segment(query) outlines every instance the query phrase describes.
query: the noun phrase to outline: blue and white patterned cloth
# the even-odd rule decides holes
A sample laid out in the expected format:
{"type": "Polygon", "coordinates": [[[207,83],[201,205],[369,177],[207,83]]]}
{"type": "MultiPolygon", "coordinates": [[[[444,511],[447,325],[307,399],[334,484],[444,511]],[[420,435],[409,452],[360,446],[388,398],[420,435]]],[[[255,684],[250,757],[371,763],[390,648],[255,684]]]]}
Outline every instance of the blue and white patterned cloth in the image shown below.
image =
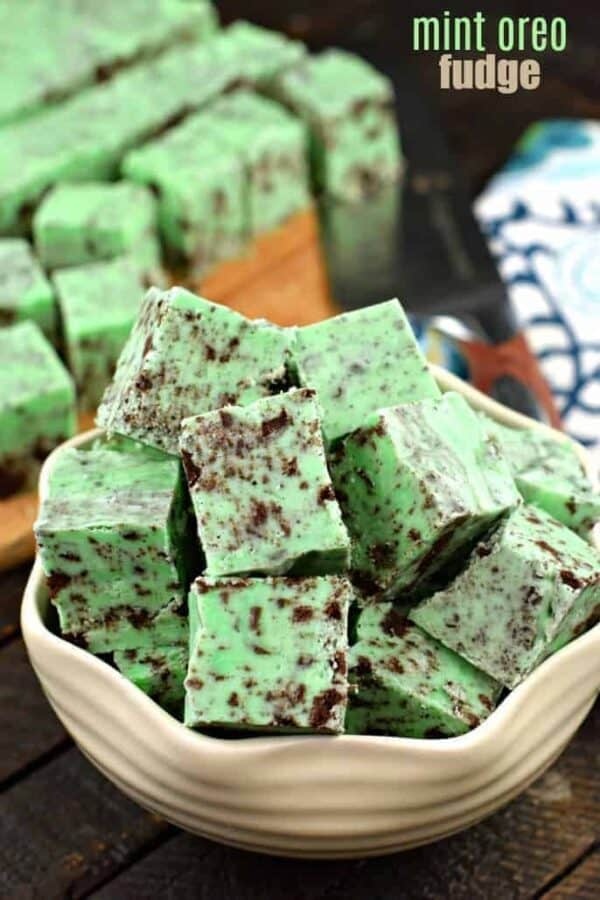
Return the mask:
{"type": "Polygon", "coordinates": [[[600,447],[600,123],[575,120],[554,120],[537,123],[525,133],[506,167],[493,177],[475,205],[475,212],[506,283],[520,324],[527,336],[553,392],[567,432],[586,445],[600,447]]]}

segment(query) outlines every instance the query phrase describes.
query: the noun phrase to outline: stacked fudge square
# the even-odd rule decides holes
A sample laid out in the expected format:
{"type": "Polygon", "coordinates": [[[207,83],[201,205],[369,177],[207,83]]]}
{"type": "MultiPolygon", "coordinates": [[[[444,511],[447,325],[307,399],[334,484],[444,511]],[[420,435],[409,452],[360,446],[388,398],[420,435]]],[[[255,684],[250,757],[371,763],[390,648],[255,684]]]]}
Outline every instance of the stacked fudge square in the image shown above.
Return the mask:
{"type": "MultiPolygon", "coordinates": [[[[244,254],[254,238],[309,208],[313,190],[350,202],[397,178],[402,166],[390,83],[360,59],[335,50],[311,57],[303,43],[242,21],[220,30],[214,7],[207,1],[159,0],[147,16],[147,0],[74,5],[68,0],[55,0],[55,15],[48,17],[45,0],[32,0],[12,12],[5,25],[12,38],[0,60],[0,74],[11,89],[0,101],[0,328],[9,328],[3,339],[24,368],[29,345],[20,345],[22,330],[9,327],[24,320],[35,322],[65,365],[75,386],[74,409],[85,416],[93,413],[113,373],[120,352],[136,318],[144,287],[165,282],[161,261],[184,267],[192,278],[200,278],[221,261],[244,254]],[[33,54],[23,36],[39,31],[45,38],[33,54]]],[[[53,449],[42,430],[34,441],[24,430],[21,446],[0,447],[0,479],[5,493],[34,485],[42,452],[31,453],[32,446],[53,449]]],[[[0,399],[0,419],[35,401],[45,405],[47,419],[60,412],[44,391],[46,371],[39,371],[37,390],[29,380],[26,391],[0,399]]],[[[0,8],[0,26],[8,12],[0,8]]]]}
{"type": "Polygon", "coordinates": [[[395,300],[302,328],[286,329],[242,316],[178,288],[149,291],[97,415],[106,435],[96,447],[66,453],[52,472],[37,527],[41,559],[65,636],[108,658],[128,678],[193,728],[224,728],[234,732],[383,734],[425,738],[460,735],[485,720],[506,690],[516,687],[539,663],[599,620],[600,572],[597,552],[565,524],[520,498],[513,475],[515,463],[500,452],[498,432],[457,394],[441,393],[422,356],[400,304],[395,300]]]}

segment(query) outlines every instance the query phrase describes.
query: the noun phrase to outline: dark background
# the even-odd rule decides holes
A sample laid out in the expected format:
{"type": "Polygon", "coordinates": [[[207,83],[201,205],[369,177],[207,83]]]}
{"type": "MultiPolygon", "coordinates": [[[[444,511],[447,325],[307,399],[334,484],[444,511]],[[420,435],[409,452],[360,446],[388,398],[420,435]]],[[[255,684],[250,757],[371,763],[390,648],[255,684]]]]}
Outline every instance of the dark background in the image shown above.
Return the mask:
{"type": "Polygon", "coordinates": [[[562,117],[600,118],[600,6],[596,0],[548,0],[544,3],[486,2],[405,2],[401,0],[305,0],[299,3],[288,0],[221,0],[217,3],[224,22],[242,17],[268,27],[276,28],[305,41],[314,49],[337,43],[376,46],[381,54],[410,54],[440,107],[440,114],[451,147],[462,166],[471,191],[474,195],[508,156],[515,142],[528,124],[541,118],[562,117]],[[472,15],[479,9],[485,14],[488,52],[494,52],[495,21],[501,16],[544,16],[547,20],[560,15],[568,20],[568,47],[561,53],[524,53],[523,57],[538,58],[542,65],[542,82],[537,90],[505,95],[492,91],[439,91],[438,53],[411,53],[412,17],[416,15],[441,15],[446,8],[454,15],[472,15]]]}

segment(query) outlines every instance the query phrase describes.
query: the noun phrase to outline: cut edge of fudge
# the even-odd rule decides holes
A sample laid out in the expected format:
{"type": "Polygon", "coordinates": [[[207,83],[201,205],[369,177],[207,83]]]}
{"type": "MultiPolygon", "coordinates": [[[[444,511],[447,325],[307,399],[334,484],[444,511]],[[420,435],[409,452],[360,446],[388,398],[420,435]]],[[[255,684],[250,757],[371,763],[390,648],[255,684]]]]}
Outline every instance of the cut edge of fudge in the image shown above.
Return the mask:
{"type": "Polygon", "coordinates": [[[410,619],[432,636],[511,689],[515,688],[543,661],[595,622],[600,614],[600,554],[569,529],[543,511],[522,505],[510,514],[493,534],[476,546],[464,569],[449,585],[425,600],[410,613],[410,619]],[[475,603],[480,613],[477,619],[474,614],[475,603]]]}
{"type": "Polygon", "coordinates": [[[279,577],[255,578],[208,578],[201,575],[192,585],[190,596],[190,659],[186,683],[186,709],[184,722],[188,727],[205,729],[216,727],[261,733],[339,733],[343,731],[348,692],[346,655],[347,651],[347,616],[353,590],[347,579],[337,576],[299,578],[279,577]],[[202,693],[207,687],[214,695],[203,705],[202,693]],[[316,651],[314,629],[322,639],[316,651]],[[238,673],[229,657],[237,655],[238,673]],[[315,682],[306,684],[310,675],[315,682]]]}
{"type": "Polygon", "coordinates": [[[348,568],[350,544],[328,472],[320,428],[319,406],[315,392],[309,389],[292,389],[285,393],[262,399],[243,407],[232,406],[183,420],[179,445],[195,511],[199,537],[207,562],[206,574],[216,577],[231,575],[335,574],[348,568]],[[217,515],[217,503],[224,513],[217,515]]]}
{"type": "Polygon", "coordinates": [[[147,293],[132,331],[119,359],[115,375],[105,393],[97,414],[97,424],[109,432],[131,437],[176,455],[181,421],[185,418],[233,404],[244,404],[278,393],[287,386],[289,354],[293,333],[259,320],[250,320],[233,310],[200,297],[182,288],[173,288],[162,292],[154,287],[147,293]]]}
{"type": "Polygon", "coordinates": [[[483,722],[494,710],[501,692],[501,685],[492,678],[430,636],[407,618],[406,611],[387,603],[367,607],[360,612],[357,627],[357,642],[351,647],[349,655],[349,679],[355,686],[355,693],[351,694],[347,716],[347,729],[350,733],[393,734],[400,736],[422,738],[450,737],[465,733],[483,722]]]}

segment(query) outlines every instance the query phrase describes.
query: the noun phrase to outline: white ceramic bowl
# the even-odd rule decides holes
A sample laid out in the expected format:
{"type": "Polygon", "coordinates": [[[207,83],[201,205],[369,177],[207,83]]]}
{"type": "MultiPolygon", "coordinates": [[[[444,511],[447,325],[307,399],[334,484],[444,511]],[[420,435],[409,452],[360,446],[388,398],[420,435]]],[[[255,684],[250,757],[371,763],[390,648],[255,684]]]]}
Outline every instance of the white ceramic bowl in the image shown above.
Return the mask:
{"type": "MultiPolygon", "coordinates": [[[[559,755],[585,717],[600,689],[600,624],[547,661],[503,702],[485,723],[467,735],[445,740],[423,740],[362,736],[318,737],[264,737],[225,741],[189,731],[105,663],[51,633],[44,624],[48,601],[39,561],[34,566],[23,601],[22,628],[33,666],[53,708],[86,756],[115,784],[141,805],[185,829],[236,846],[274,854],[311,857],[354,857],[389,853],[439,839],[479,821],[515,797],[559,755]]],[[[471,404],[509,425],[544,428],[501,407],[442,370],[434,370],[441,387],[461,391],[471,404]]],[[[41,480],[42,491],[60,447],[46,463],[41,480]]],[[[89,433],[68,443],[79,444],[91,438],[89,433]]],[[[558,441],[566,438],[551,431],[558,441]]]]}

